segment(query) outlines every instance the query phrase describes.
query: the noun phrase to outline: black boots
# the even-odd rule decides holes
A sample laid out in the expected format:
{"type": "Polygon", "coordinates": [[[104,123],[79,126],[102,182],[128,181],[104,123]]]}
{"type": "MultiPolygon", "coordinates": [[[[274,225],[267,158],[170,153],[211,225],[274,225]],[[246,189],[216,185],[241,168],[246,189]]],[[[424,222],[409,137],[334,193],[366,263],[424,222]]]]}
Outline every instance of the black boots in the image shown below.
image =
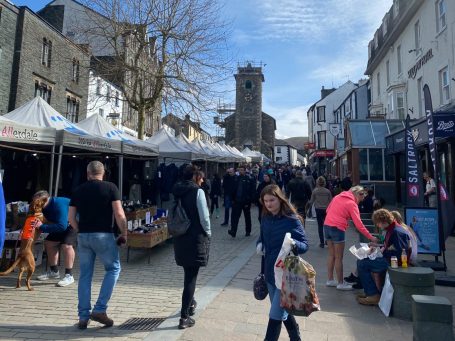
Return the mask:
{"type": "Polygon", "coordinates": [[[281,320],[277,320],[269,319],[269,320],[265,337],[264,341],[277,341],[279,338],[281,329],[281,325],[282,321],[281,320]]]}
{"type": "Polygon", "coordinates": [[[300,333],[299,331],[299,327],[296,321],[294,316],[289,314],[287,320],[283,321],[284,324],[287,330],[290,340],[291,341],[301,341],[300,333]]]}

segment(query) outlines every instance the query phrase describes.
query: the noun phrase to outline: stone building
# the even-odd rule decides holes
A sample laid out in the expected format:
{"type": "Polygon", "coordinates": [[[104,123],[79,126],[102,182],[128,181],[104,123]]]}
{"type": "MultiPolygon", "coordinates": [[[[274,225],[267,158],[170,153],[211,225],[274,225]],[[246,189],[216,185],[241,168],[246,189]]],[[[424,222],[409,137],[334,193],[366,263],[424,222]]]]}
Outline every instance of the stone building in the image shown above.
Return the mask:
{"type": "MultiPolygon", "coordinates": [[[[93,56],[92,67],[104,78],[124,89],[132,97],[133,81],[131,77],[131,72],[126,72],[125,61],[133,61],[136,57],[136,34],[140,34],[141,28],[135,27],[129,23],[119,24],[74,0],[53,0],[37,13],[55,27],[64,35],[76,43],[88,45],[93,56]],[[112,42],[118,38],[117,45],[122,47],[123,51],[115,51],[112,42]],[[113,61],[120,55],[125,59],[118,64],[113,61]],[[122,31],[121,38],[118,37],[119,32],[114,32],[114,29],[122,31]]],[[[161,104],[159,100],[156,108],[150,109],[145,113],[145,135],[150,136],[160,128],[161,114],[161,104]]],[[[136,111],[125,101],[123,106],[122,123],[125,127],[137,131],[138,127],[138,116],[136,111]]],[[[145,70],[154,70],[158,64],[155,52],[147,47],[140,56],[139,65],[143,65],[145,70]]],[[[140,97],[151,97],[153,90],[150,83],[142,83],[143,90],[140,97]]],[[[152,38],[146,38],[152,42],[152,38]]]]}
{"type": "Polygon", "coordinates": [[[199,122],[195,122],[191,120],[189,115],[186,115],[184,119],[181,118],[173,114],[169,114],[162,118],[162,123],[173,129],[175,133],[175,137],[182,133],[191,141],[199,139],[205,141],[211,141],[211,137],[209,133],[202,129],[199,122]]]}
{"type": "Polygon", "coordinates": [[[16,34],[16,28],[19,10],[9,2],[4,0],[0,0],[0,76],[0,115],[8,112],[10,92],[12,72],[12,67],[14,55],[14,46],[16,34]]]}
{"type": "MultiPolygon", "coordinates": [[[[8,111],[15,109],[36,96],[40,96],[44,99],[59,112],[71,121],[76,122],[86,117],[88,82],[88,70],[90,59],[88,51],[82,47],[73,43],[34,13],[26,7],[7,8],[9,20],[1,23],[2,27],[0,31],[10,31],[16,20],[14,41],[15,53],[12,59],[12,63],[1,65],[11,69],[11,80],[9,92],[8,111]],[[17,15],[14,21],[13,15],[17,15]]],[[[8,52],[5,56],[11,60],[11,56],[8,52]]]]}
{"type": "Polygon", "coordinates": [[[264,77],[261,66],[253,66],[248,62],[246,66],[240,67],[235,75],[236,85],[236,104],[234,113],[226,118],[224,123],[226,131],[226,143],[239,149],[242,150],[246,147],[259,151],[268,157],[272,157],[274,145],[276,125],[275,119],[262,111],[262,84],[264,81],[264,77]]]}

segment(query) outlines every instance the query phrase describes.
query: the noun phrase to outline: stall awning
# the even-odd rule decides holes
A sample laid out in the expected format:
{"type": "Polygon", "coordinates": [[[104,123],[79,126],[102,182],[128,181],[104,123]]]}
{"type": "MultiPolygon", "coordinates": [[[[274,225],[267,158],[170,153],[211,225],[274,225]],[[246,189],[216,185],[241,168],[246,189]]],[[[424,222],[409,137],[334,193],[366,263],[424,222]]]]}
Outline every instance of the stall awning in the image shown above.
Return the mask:
{"type": "Polygon", "coordinates": [[[99,115],[95,113],[95,115],[90,116],[77,124],[80,127],[92,134],[107,139],[114,141],[120,141],[121,145],[121,150],[123,154],[150,157],[154,157],[158,156],[158,146],[138,139],[126,134],[121,130],[112,125],[99,115]]]}
{"type": "Polygon", "coordinates": [[[55,143],[56,137],[56,129],[52,128],[42,127],[36,127],[25,124],[18,122],[13,121],[2,116],[0,116],[0,141],[3,142],[24,143],[27,144],[36,144],[51,145],[55,143]]]}
{"type": "Polygon", "coordinates": [[[397,130],[404,128],[404,120],[353,120],[348,122],[346,147],[351,148],[386,148],[386,136],[397,130]]]}

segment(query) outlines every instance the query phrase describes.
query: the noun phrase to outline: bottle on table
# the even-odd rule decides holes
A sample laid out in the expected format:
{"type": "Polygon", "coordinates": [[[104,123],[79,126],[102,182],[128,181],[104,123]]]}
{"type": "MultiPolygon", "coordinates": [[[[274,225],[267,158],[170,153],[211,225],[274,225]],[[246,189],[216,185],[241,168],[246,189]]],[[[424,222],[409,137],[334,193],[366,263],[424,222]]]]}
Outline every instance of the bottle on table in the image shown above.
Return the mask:
{"type": "Polygon", "coordinates": [[[402,249],[401,260],[402,266],[403,268],[407,268],[408,267],[407,260],[407,255],[405,249],[402,249]]]}

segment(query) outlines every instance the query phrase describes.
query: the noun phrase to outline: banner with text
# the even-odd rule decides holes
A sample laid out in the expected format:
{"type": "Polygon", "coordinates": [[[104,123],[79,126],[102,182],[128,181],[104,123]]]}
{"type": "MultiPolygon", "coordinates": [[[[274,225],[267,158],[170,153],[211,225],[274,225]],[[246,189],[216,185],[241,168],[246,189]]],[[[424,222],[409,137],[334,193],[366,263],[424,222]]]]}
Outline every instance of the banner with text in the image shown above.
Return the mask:
{"type": "Polygon", "coordinates": [[[405,138],[405,149],[406,171],[406,202],[407,206],[420,207],[424,207],[424,201],[422,183],[422,174],[418,154],[416,151],[413,132],[410,127],[410,117],[408,114],[406,119],[405,138]]]}

